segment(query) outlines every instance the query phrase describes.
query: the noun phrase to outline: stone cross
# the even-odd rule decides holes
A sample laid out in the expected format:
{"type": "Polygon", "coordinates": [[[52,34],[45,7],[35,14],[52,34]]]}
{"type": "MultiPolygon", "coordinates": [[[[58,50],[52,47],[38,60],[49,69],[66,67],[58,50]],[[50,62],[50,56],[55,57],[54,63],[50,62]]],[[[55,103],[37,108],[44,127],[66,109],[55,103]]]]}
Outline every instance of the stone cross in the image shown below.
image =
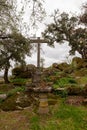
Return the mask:
{"type": "MultiPolygon", "coordinates": [[[[48,104],[47,95],[43,93],[43,90],[48,92],[49,91],[49,87],[48,90],[44,88],[41,89],[42,86],[41,79],[40,64],[40,44],[43,43],[48,43],[46,40],[42,39],[41,40],[39,36],[37,39],[30,39],[30,43],[37,43],[37,69],[36,73],[33,78],[34,90],[34,91],[39,92],[41,92],[41,94],[39,94],[39,103],[40,101],[39,106],[38,113],[41,114],[48,114],[49,113],[49,109],[48,104]],[[39,86],[39,91],[38,89],[39,86]]],[[[46,87],[45,85],[44,87],[46,87]]]]}
{"type": "Polygon", "coordinates": [[[30,43],[37,43],[37,69],[35,74],[34,75],[32,80],[34,81],[31,81],[37,85],[39,82],[40,84],[41,79],[41,75],[40,66],[40,44],[42,43],[46,43],[48,42],[44,39],[40,39],[40,37],[36,38],[37,39],[34,38],[30,39],[30,43]]]}
{"type": "Polygon", "coordinates": [[[49,43],[44,39],[40,39],[40,37],[36,38],[37,39],[34,38],[30,39],[30,43],[37,43],[37,68],[41,69],[40,68],[40,44],[43,43],[49,43]]]}

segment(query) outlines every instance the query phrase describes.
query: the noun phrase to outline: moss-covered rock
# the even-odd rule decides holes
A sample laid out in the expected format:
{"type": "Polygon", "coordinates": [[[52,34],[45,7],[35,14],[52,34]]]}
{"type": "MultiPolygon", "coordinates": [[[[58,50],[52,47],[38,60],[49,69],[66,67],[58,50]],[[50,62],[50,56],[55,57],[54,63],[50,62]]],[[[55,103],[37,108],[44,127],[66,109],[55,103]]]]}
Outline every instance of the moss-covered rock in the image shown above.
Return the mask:
{"type": "Polygon", "coordinates": [[[7,98],[6,100],[1,103],[0,104],[0,109],[4,110],[5,111],[16,110],[16,103],[17,95],[16,94],[12,96],[7,98]]]}
{"type": "Polygon", "coordinates": [[[14,77],[27,78],[32,78],[32,76],[34,73],[36,69],[35,65],[29,64],[25,66],[21,66],[15,67],[12,71],[12,75],[14,75],[14,77]]]}
{"type": "Polygon", "coordinates": [[[57,68],[58,70],[58,63],[53,63],[52,66],[52,68],[57,68]]]}
{"type": "Polygon", "coordinates": [[[84,95],[82,96],[87,96],[87,83],[83,88],[82,94],[84,95]]]}
{"type": "Polygon", "coordinates": [[[84,60],[82,58],[78,57],[74,57],[72,60],[72,63],[71,63],[74,68],[78,69],[83,67],[84,60]]]}
{"type": "Polygon", "coordinates": [[[73,76],[74,75],[75,77],[79,77],[86,76],[87,74],[87,68],[81,68],[78,70],[74,70],[73,76]]]}
{"type": "Polygon", "coordinates": [[[62,71],[63,71],[70,66],[65,62],[63,63],[58,64],[58,67],[57,68],[62,71]]]}
{"type": "Polygon", "coordinates": [[[68,87],[67,90],[68,95],[81,95],[82,93],[82,91],[81,87],[68,87]]]}
{"type": "Polygon", "coordinates": [[[18,92],[14,93],[14,94],[10,96],[9,95],[7,99],[0,103],[0,109],[4,110],[5,111],[10,111],[19,110],[17,109],[22,108],[30,106],[32,103],[32,99],[30,98],[25,94],[20,92],[18,92]]]}
{"type": "Polygon", "coordinates": [[[10,90],[14,88],[14,85],[11,83],[7,84],[0,84],[0,93],[6,93],[10,90]]]}

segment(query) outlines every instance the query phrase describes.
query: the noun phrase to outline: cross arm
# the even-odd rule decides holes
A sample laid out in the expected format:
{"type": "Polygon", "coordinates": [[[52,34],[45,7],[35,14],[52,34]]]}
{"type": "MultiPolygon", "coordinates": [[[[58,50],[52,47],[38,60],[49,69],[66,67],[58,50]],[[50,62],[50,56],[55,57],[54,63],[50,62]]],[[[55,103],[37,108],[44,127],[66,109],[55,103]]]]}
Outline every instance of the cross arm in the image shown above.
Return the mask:
{"type": "Polygon", "coordinates": [[[30,43],[47,43],[49,42],[44,39],[37,38],[39,39],[30,39],[30,43]]]}

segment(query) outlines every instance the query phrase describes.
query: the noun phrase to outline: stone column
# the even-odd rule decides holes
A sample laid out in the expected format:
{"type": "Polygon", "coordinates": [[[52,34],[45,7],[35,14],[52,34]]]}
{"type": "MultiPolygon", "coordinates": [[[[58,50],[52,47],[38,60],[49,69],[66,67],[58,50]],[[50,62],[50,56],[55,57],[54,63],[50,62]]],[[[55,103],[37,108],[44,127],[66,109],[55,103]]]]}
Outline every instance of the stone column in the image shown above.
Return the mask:
{"type": "Polygon", "coordinates": [[[41,114],[48,114],[49,113],[49,109],[47,95],[42,93],[39,95],[39,103],[40,101],[39,106],[38,113],[41,114]]]}

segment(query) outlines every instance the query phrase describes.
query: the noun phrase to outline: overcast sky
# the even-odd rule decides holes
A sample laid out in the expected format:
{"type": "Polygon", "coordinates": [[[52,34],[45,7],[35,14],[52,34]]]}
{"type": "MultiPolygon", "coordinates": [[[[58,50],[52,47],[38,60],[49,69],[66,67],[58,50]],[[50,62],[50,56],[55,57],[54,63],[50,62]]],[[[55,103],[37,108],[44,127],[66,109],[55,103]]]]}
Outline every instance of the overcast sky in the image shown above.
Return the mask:
{"type": "MultiPolygon", "coordinates": [[[[43,50],[42,52],[41,50],[41,57],[45,59],[45,65],[46,67],[51,65],[51,64],[55,62],[58,63],[66,61],[68,56],[69,56],[69,52],[70,48],[66,43],[62,45],[59,45],[57,42],[55,45],[55,48],[51,48],[49,47],[45,44],[41,46],[43,50]]],[[[53,13],[55,9],[59,9],[60,12],[66,11],[65,12],[78,14],[81,13],[81,8],[82,4],[86,2],[87,0],[45,0],[45,8],[48,15],[49,15],[53,13]]],[[[31,58],[26,57],[28,58],[26,58],[27,63],[35,64],[36,66],[37,62],[37,58],[36,53],[34,53],[31,58]]],[[[44,26],[42,25],[38,31],[36,35],[39,36],[40,36],[40,32],[44,30],[44,26]]],[[[47,18],[48,23],[49,22],[49,18],[47,18]]],[[[81,56],[77,54],[79,53],[75,54],[79,56],[81,56]]],[[[69,62],[70,62],[69,58],[68,61],[69,62]]],[[[71,60],[71,57],[70,58],[71,60]]]]}

